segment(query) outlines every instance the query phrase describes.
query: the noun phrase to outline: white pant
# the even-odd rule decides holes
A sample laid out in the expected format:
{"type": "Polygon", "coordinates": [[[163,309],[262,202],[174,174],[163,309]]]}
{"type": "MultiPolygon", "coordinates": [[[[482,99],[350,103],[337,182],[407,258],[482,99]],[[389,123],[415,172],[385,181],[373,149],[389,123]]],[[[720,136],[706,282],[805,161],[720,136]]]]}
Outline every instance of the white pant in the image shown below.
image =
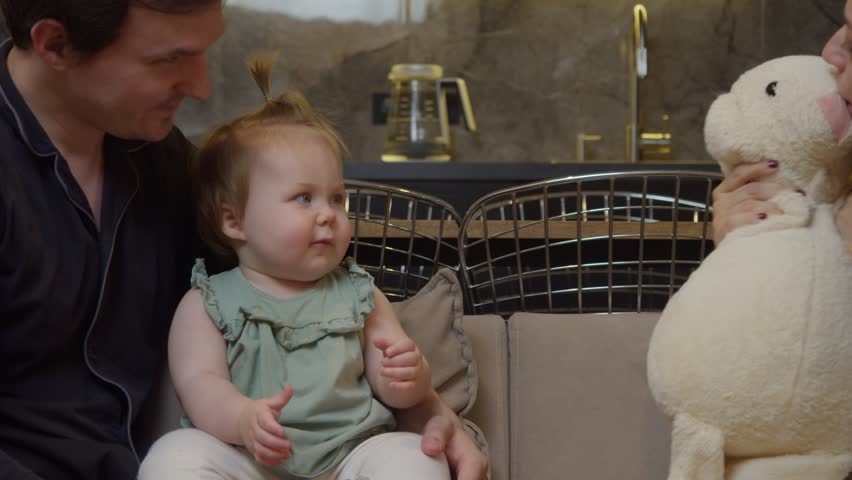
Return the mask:
{"type": "MultiPolygon", "coordinates": [[[[229,445],[200,430],[187,428],[170,432],[156,441],[141,464],[138,480],[282,480],[279,476],[257,463],[246,450],[229,445]]],[[[358,445],[340,464],[317,478],[324,480],[397,480],[401,478],[416,480],[450,480],[449,468],[444,456],[434,459],[424,454],[420,447],[421,435],[405,432],[392,432],[372,437],[358,445]]]]}

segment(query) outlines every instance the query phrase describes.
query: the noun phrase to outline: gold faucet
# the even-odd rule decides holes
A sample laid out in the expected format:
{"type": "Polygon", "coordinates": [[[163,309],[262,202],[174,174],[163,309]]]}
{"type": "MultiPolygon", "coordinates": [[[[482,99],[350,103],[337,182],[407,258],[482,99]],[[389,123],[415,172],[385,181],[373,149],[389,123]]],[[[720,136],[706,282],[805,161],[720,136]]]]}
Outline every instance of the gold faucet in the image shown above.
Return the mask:
{"type": "Polygon", "coordinates": [[[657,156],[667,156],[671,154],[671,145],[672,135],[669,130],[668,126],[669,122],[669,115],[665,113],[662,116],[662,121],[663,127],[661,132],[644,132],[640,133],[638,144],[639,154],[639,160],[644,159],[646,154],[657,156]]]}
{"type": "Polygon", "coordinates": [[[596,134],[588,134],[584,132],[581,132],[576,135],[577,138],[576,143],[576,152],[575,161],[582,164],[585,160],[585,146],[586,142],[590,142],[599,141],[603,139],[602,135],[596,134]]]}
{"type": "Polygon", "coordinates": [[[645,78],[648,72],[647,53],[647,11],[644,5],[636,4],[633,9],[633,20],[631,42],[629,50],[629,103],[628,122],[626,128],[626,157],[629,162],[634,163],[639,162],[642,158],[644,153],[659,155],[669,155],[671,151],[671,142],[672,136],[668,129],[669,114],[663,114],[663,128],[661,132],[644,132],[639,123],[639,86],[640,80],[645,78]]]}

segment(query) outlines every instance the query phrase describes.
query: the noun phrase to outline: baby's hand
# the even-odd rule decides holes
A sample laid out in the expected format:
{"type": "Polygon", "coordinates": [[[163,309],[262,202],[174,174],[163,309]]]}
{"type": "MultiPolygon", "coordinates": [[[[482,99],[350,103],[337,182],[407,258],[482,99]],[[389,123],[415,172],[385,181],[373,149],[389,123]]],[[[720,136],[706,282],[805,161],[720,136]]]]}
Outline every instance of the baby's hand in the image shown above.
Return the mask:
{"type": "Polygon", "coordinates": [[[284,437],[284,427],[279,424],[280,412],[289,401],[293,394],[292,386],[288,384],[278,393],[274,396],[250,401],[246,404],[239,418],[239,428],[244,447],[253,455],[257,462],[265,466],[275,466],[289,459],[291,455],[291,442],[284,437]]]}
{"type": "Polygon", "coordinates": [[[380,372],[381,376],[389,380],[388,386],[397,393],[405,393],[419,389],[422,383],[428,384],[428,364],[413,340],[407,337],[394,343],[384,338],[378,338],[374,341],[374,345],[383,352],[380,372]]]}

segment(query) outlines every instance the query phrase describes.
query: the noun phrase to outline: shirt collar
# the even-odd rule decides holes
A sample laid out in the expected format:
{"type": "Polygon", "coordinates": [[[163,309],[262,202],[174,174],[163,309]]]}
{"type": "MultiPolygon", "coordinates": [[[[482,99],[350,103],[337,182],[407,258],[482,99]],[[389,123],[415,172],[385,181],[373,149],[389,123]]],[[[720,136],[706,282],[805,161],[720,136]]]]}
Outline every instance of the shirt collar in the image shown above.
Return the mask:
{"type": "MultiPolygon", "coordinates": [[[[10,119],[11,124],[16,129],[26,145],[36,155],[42,157],[52,157],[59,154],[57,149],[48,136],[27,104],[12,80],[7,63],[12,46],[11,39],[7,39],[0,46],[0,111],[10,119]]],[[[149,142],[141,140],[130,140],[122,139],[106,134],[105,142],[128,152],[134,152],[146,146],[149,142]]]]}
{"type": "Polygon", "coordinates": [[[51,157],[57,154],[57,150],[26,103],[12,80],[7,64],[8,56],[12,47],[11,39],[7,39],[0,46],[0,107],[5,115],[9,117],[13,126],[28,147],[35,155],[43,157],[51,157]]]}

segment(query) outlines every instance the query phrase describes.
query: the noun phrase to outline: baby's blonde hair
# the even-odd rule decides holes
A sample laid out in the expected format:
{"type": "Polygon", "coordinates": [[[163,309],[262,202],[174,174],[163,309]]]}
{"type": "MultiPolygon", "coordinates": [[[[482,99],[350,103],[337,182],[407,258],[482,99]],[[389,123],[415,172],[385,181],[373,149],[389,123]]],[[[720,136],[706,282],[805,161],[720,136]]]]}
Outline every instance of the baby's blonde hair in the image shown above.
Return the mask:
{"type": "Polygon", "coordinates": [[[228,255],[233,253],[232,244],[221,228],[223,206],[228,205],[242,216],[248,196],[248,167],[252,151],[265,144],[282,141],[278,129],[291,126],[305,126],[317,131],[325,138],[337,157],[341,159],[349,151],[340,136],[324,116],[314,110],[304,96],[294,90],[286,91],[275,99],[270,96],[270,74],[277,55],[268,53],[259,53],[251,56],[248,62],[249,71],[263,94],[266,102],[260,109],[240,116],[231,121],[212,130],[203,141],[192,160],[191,169],[198,210],[198,224],[200,236],[216,253],[228,255]]]}

